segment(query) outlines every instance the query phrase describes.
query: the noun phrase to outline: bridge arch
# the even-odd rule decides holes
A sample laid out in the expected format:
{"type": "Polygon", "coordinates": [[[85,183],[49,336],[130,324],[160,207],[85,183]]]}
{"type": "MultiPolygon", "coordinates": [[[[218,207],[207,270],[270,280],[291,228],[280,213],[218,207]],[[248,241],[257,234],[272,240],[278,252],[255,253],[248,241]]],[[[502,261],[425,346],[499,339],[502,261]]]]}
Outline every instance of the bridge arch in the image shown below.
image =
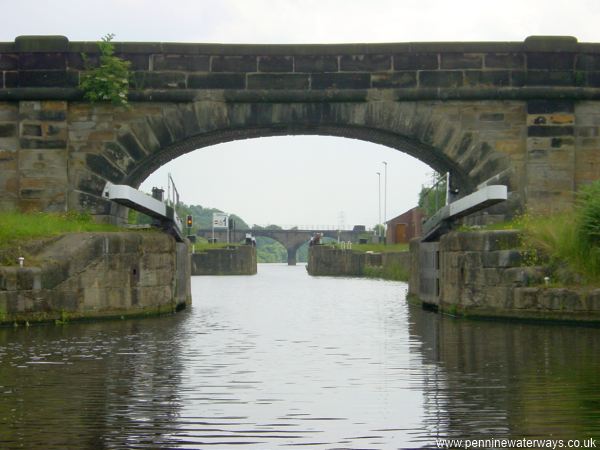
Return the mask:
{"type": "Polygon", "coordinates": [[[285,249],[287,253],[287,261],[288,265],[296,265],[297,257],[296,259],[297,251],[301,245],[308,241],[311,237],[309,235],[298,233],[288,230],[270,229],[252,229],[247,231],[255,237],[265,237],[282,245],[285,249]]]}
{"type": "Polygon", "coordinates": [[[513,209],[522,207],[532,212],[547,213],[571,209],[578,188],[599,178],[598,123],[600,84],[597,77],[600,44],[580,43],[573,37],[529,37],[523,42],[409,43],[314,45],[236,45],[161,43],[115,43],[118,55],[133,62],[129,98],[131,110],[85,103],[78,82],[87,68],[81,58],[82,51],[93,59],[99,54],[96,42],[71,42],[63,36],[23,36],[0,47],[4,76],[0,78],[1,209],[58,211],[83,209],[113,218],[118,212],[100,194],[106,181],[136,185],[157,167],[186,152],[214,144],[253,137],[298,134],[330,135],[360,139],[399,149],[441,171],[449,171],[464,194],[497,174],[493,181],[508,184],[513,209]]]}
{"type": "MultiPolygon", "coordinates": [[[[213,145],[243,139],[291,135],[318,135],[351,138],[379,144],[399,150],[424,162],[440,172],[452,172],[459,184],[471,188],[481,178],[472,173],[474,160],[459,161],[448,147],[459,130],[451,124],[430,114],[419,114],[415,111],[407,111],[394,105],[339,104],[335,105],[319,103],[305,104],[281,104],[209,105],[201,103],[195,105],[198,122],[188,122],[189,130],[183,134],[156,137],[163,144],[141,159],[125,176],[124,182],[136,185],[165,163],[188,152],[213,145]],[[220,119],[218,123],[206,124],[203,120],[213,120],[204,109],[208,109],[220,119]],[[443,134],[436,143],[435,137],[437,133],[443,134]],[[215,107],[221,110],[215,113],[215,107]]],[[[173,128],[173,114],[183,116],[183,109],[180,105],[174,110],[165,110],[163,114],[150,120],[145,130],[147,136],[157,135],[173,128]]],[[[470,145],[473,138],[470,134],[465,138],[461,138],[462,146],[470,145]]]]}
{"type": "MultiPolygon", "coordinates": [[[[508,155],[498,150],[495,141],[499,139],[509,139],[516,132],[503,121],[494,127],[493,121],[484,124],[486,128],[479,130],[477,121],[485,114],[504,114],[507,108],[525,114],[522,105],[507,105],[503,102],[492,101],[465,108],[464,103],[446,102],[394,102],[386,101],[364,102],[290,102],[286,103],[256,102],[197,101],[192,103],[136,104],[127,112],[114,115],[112,126],[117,129],[115,140],[107,142],[95,152],[85,154],[85,165],[74,166],[79,185],[74,188],[81,191],[86,198],[99,196],[104,180],[137,187],[154,171],[171,160],[189,152],[216,144],[243,139],[289,135],[318,135],[351,138],[383,145],[406,153],[424,162],[439,172],[450,172],[454,187],[462,193],[469,193],[479,184],[500,172],[513,191],[518,190],[516,175],[519,171],[508,155]]],[[[101,116],[96,107],[89,106],[89,114],[101,116]]],[[[99,202],[100,212],[107,209],[99,202]]]]}
{"type": "Polygon", "coordinates": [[[235,242],[242,242],[247,232],[256,237],[265,237],[277,242],[283,246],[287,251],[288,261],[288,265],[295,265],[297,258],[297,251],[303,245],[308,243],[315,233],[319,233],[325,236],[333,239],[340,238],[345,241],[350,241],[357,242],[357,238],[360,232],[345,230],[336,231],[330,230],[290,230],[269,228],[242,230],[231,231],[228,236],[226,230],[211,230],[213,229],[198,230],[197,235],[203,238],[207,239],[211,237],[215,237],[220,241],[224,241],[229,237],[230,241],[235,242]]]}

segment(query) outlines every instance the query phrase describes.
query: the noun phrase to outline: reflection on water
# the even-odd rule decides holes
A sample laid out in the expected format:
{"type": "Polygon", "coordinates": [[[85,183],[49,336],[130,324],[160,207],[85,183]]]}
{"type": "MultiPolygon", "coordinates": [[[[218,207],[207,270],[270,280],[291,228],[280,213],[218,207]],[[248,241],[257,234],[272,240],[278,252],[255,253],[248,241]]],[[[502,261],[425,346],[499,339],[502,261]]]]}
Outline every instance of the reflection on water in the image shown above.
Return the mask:
{"type": "Polygon", "coordinates": [[[303,266],[261,265],[257,277],[193,277],[194,308],[177,315],[159,318],[0,330],[0,448],[264,448],[286,447],[386,449],[407,446],[433,446],[435,437],[506,437],[582,438],[600,436],[600,329],[567,326],[456,320],[423,311],[404,302],[406,284],[374,280],[308,277],[303,266]]]}

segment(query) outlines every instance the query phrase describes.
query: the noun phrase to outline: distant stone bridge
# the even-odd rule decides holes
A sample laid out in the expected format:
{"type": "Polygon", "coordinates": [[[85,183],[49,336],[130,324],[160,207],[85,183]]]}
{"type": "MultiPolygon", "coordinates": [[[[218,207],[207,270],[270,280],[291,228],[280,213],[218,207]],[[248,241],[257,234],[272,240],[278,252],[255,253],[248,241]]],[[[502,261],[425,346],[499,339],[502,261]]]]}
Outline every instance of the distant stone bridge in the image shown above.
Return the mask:
{"type": "MultiPolygon", "coordinates": [[[[295,265],[297,261],[297,250],[304,244],[308,242],[317,232],[326,237],[347,242],[357,243],[359,235],[364,232],[349,230],[287,230],[265,229],[252,229],[250,230],[242,230],[230,231],[229,242],[240,242],[245,239],[246,233],[250,233],[255,237],[268,237],[282,244],[287,249],[287,259],[288,265],[295,265]]],[[[227,242],[227,230],[214,230],[214,237],[220,242],[227,242]]],[[[213,229],[207,230],[198,230],[195,235],[208,239],[213,237],[213,229]]]]}
{"type": "Polygon", "coordinates": [[[237,45],[158,43],[115,43],[117,55],[132,62],[130,109],[85,102],[78,86],[84,70],[82,52],[93,62],[98,62],[98,45],[93,42],[71,42],[60,36],[24,36],[0,45],[0,210],[52,211],[85,210],[114,222],[124,219],[128,210],[101,197],[106,181],[138,187],[151,173],[172,159],[197,149],[233,140],[280,135],[326,135],[360,139],[400,150],[426,163],[439,172],[449,172],[460,195],[470,193],[481,183],[503,183],[509,186],[509,202],[484,213],[491,220],[522,209],[542,213],[569,210],[579,187],[600,178],[600,44],[580,43],[573,37],[531,37],[522,42],[414,43],[319,45],[237,45]]]}

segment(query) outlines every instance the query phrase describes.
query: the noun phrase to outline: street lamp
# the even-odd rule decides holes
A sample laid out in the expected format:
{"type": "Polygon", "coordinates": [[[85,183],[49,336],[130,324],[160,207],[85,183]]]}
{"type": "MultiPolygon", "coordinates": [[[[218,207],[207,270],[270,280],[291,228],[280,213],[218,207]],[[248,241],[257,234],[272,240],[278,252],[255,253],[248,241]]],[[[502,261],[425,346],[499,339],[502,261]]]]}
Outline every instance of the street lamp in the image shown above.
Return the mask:
{"type": "Polygon", "coordinates": [[[387,231],[387,164],[389,164],[385,161],[383,161],[384,167],[384,230],[387,231]]]}
{"type": "Polygon", "coordinates": [[[381,173],[379,172],[375,172],[378,176],[378,211],[379,209],[378,215],[377,234],[380,238],[380,231],[379,227],[381,223],[381,173]]]}

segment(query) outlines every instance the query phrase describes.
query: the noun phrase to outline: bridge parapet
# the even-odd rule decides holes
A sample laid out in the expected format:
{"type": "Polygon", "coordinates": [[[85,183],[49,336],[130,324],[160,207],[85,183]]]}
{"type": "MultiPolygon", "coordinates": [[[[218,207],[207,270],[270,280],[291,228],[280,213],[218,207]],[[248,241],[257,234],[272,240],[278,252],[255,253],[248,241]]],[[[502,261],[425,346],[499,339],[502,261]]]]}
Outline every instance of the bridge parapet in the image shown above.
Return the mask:
{"type": "Polygon", "coordinates": [[[82,52],[93,62],[99,60],[96,42],[71,42],[63,36],[21,37],[10,43],[0,43],[0,210],[60,211],[81,209],[112,222],[127,215],[101,196],[106,181],[135,187],[165,163],[193,150],[233,140],[272,136],[311,134],[358,139],[396,149],[417,158],[439,172],[449,172],[461,195],[467,195],[483,183],[506,184],[510,197],[503,210],[485,211],[489,219],[501,220],[522,209],[538,213],[569,210],[579,187],[600,177],[600,44],[580,43],[573,37],[528,37],[524,42],[416,43],[315,45],[238,45],[155,43],[114,43],[119,56],[132,62],[130,109],[85,102],[78,87],[84,68],[82,52]]]}
{"type": "MultiPolygon", "coordinates": [[[[211,91],[226,91],[225,99],[253,101],[272,101],[278,99],[306,101],[306,93],[300,97],[293,91],[311,91],[313,101],[321,100],[326,91],[336,91],[338,96],[350,100],[367,100],[370,90],[393,89],[392,99],[461,98],[529,98],[540,95],[554,96],[568,88],[573,96],[598,98],[596,88],[600,87],[600,44],[578,43],[575,37],[532,37],[522,42],[391,43],[387,44],[285,45],[255,45],[115,42],[117,55],[132,62],[131,100],[195,100],[211,91]]],[[[47,98],[73,100],[82,98],[77,87],[84,68],[83,53],[93,62],[98,62],[98,45],[93,42],[71,42],[63,36],[20,36],[12,43],[0,43],[0,99],[47,98]]]]}

